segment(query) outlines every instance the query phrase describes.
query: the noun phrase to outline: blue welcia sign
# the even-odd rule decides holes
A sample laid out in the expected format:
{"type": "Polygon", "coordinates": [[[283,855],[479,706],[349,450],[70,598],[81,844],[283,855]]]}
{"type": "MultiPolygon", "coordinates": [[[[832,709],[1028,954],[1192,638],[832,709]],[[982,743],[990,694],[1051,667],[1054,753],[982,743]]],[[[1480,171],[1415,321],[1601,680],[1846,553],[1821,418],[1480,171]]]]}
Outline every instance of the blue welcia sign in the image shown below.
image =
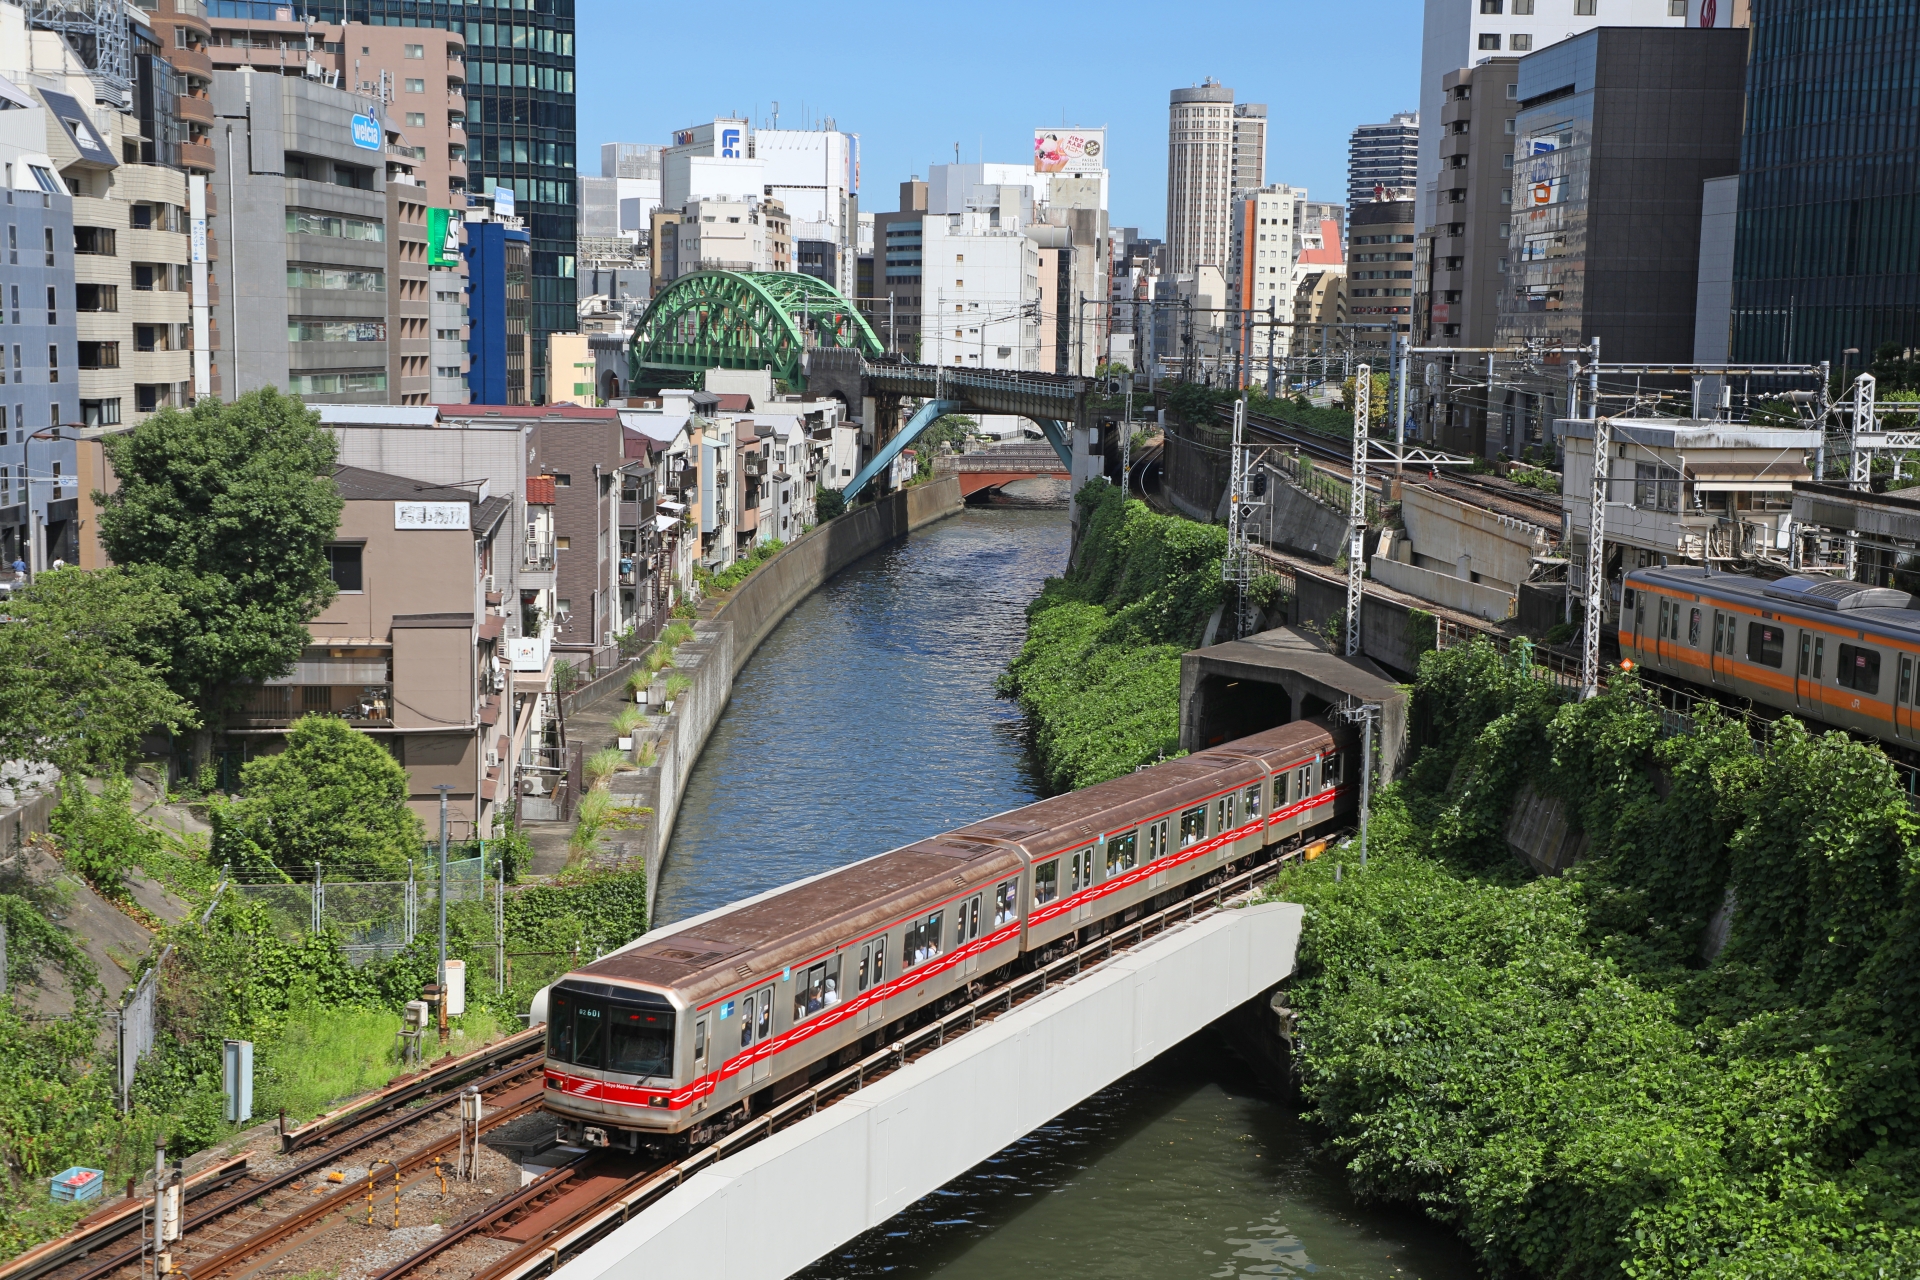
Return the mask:
{"type": "Polygon", "coordinates": [[[351,119],[351,136],[354,145],[362,149],[381,150],[381,129],[379,123],[371,116],[355,114],[351,119]]]}

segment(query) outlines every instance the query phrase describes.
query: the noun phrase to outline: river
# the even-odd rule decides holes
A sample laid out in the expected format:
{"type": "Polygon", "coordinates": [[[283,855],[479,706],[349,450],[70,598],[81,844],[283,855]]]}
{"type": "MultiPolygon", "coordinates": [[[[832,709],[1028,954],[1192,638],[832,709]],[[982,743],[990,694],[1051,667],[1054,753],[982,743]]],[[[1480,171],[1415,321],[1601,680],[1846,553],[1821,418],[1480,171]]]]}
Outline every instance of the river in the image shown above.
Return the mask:
{"type": "MultiPolygon", "coordinates": [[[[689,781],[663,868],[654,917],[663,924],[1035,799],[1042,793],[1026,758],[1017,709],[994,696],[995,680],[1021,643],[1026,605],[1066,562],[1067,534],[1064,510],[969,509],[849,568],[797,607],[751,658],[689,781]]],[[[957,1280],[1027,1274],[1111,1277],[1419,1277],[1448,1280],[1476,1275],[1464,1247],[1415,1213],[1356,1205],[1338,1169],[1313,1153],[1314,1133],[1288,1108],[1278,1105],[1212,1035],[1203,1032],[802,1273],[809,1280],[907,1274],[957,1280]]]]}

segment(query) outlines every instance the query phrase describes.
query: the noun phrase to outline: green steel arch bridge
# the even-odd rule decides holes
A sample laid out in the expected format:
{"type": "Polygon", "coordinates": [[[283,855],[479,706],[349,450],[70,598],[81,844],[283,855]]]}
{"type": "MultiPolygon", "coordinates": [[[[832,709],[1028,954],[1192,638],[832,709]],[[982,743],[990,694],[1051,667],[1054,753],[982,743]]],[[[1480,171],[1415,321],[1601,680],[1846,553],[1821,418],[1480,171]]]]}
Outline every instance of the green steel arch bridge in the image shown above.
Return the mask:
{"type": "Polygon", "coordinates": [[[712,270],[681,276],[656,295],[637,325],[629,346],[629,385],[648,389],[695,386],[708,369],[766,370],[793,390],[839,395],[852,409],[873,402],[875,441],[884,441],[844,489],[853,499],[932,423],[950,412],[1026,416],[1038,425],[1065,465],[1071,468],[1070,426],[1087,424],[1088,379],[1027,372],[911,364],[889,355],[854,303],[821,279],[796,272],[740,272],[712,270]],[[907,399],[920,401],[904,425],[899,424],[899,410],[907,399]]]}

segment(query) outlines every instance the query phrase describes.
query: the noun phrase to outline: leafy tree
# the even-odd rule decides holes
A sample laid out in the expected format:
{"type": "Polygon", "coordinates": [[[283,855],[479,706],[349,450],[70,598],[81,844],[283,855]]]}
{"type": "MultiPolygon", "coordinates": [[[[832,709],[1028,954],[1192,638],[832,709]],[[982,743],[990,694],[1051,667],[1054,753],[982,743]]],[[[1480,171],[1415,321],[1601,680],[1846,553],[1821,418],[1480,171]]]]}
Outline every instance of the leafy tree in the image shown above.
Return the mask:
{"type": "Polygon", "coordinates": [[[847,506],[844,491],[836,489],[820,489],[816,495],[816,517],[821,523],[834,518],[845,512],[847,506]]]}
{"type": "Polygon", "coordinates": [[[227,405],[204,399],[189,412],[167,409],[126,434],[106,440],[107,453],[121,486],[114,494],[95,494],[101,506],[100,533],[108,554],[119,564],[160,569],[184,612],[183,624],[169,634],[168,672],[175,689],[198,706],[209,726],[215,725],[233,686],[278,675],[289,667],[310,640],[306,624],[334,595],[324,548],[336,532],[343,504],[331,478],[336,443],[304,403],[265,388],[227,405]]]}
{"type": "Polygon", "coordinates": [[[49,762],[69,773],[113,773],[125,767],[146,732],[180,730],[196,723],[191,709],[166,685],[166,638],[179,630],[186,616],[180,606],[161,586],[159,575],[137,569],[90,572],[67,569],[43,575],[10,604],[11,620],[0,631],[0,733],[0,757],[49,762]]]}
{"type": "Polygon", "coordinates": [[[284,752],[254,759],[241,768],[242,797],[214,810],[214,860],[252,869],[277,868],[298,875],[308,874],[313,864],[351,864],[397,876],[404,873],[409,858],[419,855],[426,834],[420,820],[407,806],[409,790],[407,771],[378,742],[331,717],[307,716],[293,724],[284,752]]]}
{"type": "MultiPolygon", "coordinates": [[[[1391,397],[1389,376],[1383,372],[1373,372],[1370,377],[1370,390],[1368,410],[1369,429],[1384,426],[1391,421],[1391,397]]],[[[1341,405],[1350,420],[1353,412],[1357,381],[1357,377],[1347,377],[1342,384],[1341,405]]]]}

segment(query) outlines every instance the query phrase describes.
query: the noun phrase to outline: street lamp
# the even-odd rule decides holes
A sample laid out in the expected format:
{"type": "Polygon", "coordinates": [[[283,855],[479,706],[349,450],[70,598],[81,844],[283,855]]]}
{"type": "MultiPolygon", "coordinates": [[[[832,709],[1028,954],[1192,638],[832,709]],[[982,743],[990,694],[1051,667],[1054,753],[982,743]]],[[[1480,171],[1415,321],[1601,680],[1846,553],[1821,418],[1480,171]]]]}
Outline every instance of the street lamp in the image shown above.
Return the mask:
{"type": "Polygon", "coordinates": [[[1842,378],[1840,384],[1842,391],[1850,385],[1850,365],[1851,357],[1860,354],[1860,350],[1856,348],[1847,348],[1843,352],[1842,378]]]}

